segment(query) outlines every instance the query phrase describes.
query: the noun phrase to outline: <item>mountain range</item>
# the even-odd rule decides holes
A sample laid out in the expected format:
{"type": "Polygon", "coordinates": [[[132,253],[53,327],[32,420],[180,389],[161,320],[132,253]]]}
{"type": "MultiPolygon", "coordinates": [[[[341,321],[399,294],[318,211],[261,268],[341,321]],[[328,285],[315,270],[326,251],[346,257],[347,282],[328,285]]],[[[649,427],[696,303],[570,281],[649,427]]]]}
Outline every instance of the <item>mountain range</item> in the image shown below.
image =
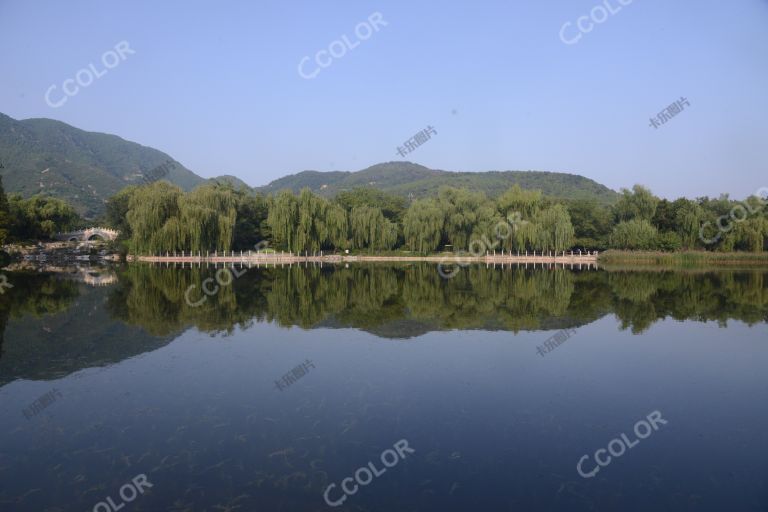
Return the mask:
{"type": "MultiPolygon", "coordinates": [[[[140,184],[151,178],[158,168],[169,169],[163,178],[187,190],[209,181],[228,182],[237,188],[249,187],[240,179],[230,174],[207,180],[175,161],[167,153],[109,134],[85,131],[59,121],[43,118],[16,120],[0,112],[0,172],[6,192],[17,192],[26,197],[40,193],[64,199],[73,205],[87,219],[103,214],[105,201],[126,186],[140,184]]],[[[619,195],[607,187],[583,176],[565,173],[533,171],[454,172],[432,169],[409,162],[389,162],[375,165],[356,172],[341,171],[323,172],[309,170],[286,176],[252,190],[268,194],[287,189],[297,192],[306,187],[319,194],[330,197],[341,191],[362,187],[370,187],[405,197],[416,198],[434,194],[441,185],[470,188],[496,196],[514,184],[529,189],[540,189],[548,196],[575,199],[593,199],[605,204],[614,202],[619,195]]]]}

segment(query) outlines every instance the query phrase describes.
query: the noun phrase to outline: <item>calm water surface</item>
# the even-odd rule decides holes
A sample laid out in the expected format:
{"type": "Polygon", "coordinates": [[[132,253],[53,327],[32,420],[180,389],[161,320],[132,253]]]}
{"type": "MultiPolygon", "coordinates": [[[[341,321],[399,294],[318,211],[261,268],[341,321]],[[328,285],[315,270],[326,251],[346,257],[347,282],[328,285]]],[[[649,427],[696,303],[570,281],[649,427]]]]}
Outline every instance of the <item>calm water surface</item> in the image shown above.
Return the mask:
{"type": "Polygon", "coordinates": [[[214,270],[132,267],[73,274],[5,273],[14,287],[0,297],[1,358],[0,365],[0,511],[111,511],[107,497],[122,511],[474,511],[768,511],[768,272],[649,272],[471,267],[449,281],[440,278],[434,266],[362,266],[249,270],[208,298],[199,289],[214,270]],[[333,509],[322,497],[327,488],[332,502],[343,499],[342,481],[371,462],[380,474],[333,509]],[[412,450],[386,469],[381,454],[403,439],[412,450]],[[635,425],[656,410],[663,420],[642,440],[635,433],[635,425]],[[135,498],[124,485],[145,474],[148,485],[135,498]],[[594,454],[625,434],[632,447],[616,442],[598,458],[607,464],[598,467],[594,454]]]}

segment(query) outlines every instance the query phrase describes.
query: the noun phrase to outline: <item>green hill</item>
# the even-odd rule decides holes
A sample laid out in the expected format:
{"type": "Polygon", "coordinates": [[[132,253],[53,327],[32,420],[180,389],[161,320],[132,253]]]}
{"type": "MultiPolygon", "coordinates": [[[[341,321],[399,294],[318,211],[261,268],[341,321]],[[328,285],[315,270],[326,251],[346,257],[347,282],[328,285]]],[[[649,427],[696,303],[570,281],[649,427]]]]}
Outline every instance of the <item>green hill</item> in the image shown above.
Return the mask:
{"type": "MultiPolygon", "coordinates": [[[[105,200],[126,186],[141,183],[163,164],[174,159],[161,151],[125,140],[115,135],[84,131],[59,121],[48,119],[17,120],[0,113],[0,172],[6,192],[17,192],[27,197],[41,192],[68,201],[85,217],[90,218],[103,214],[105,200]]],[[[363,187],[370,187],[405,197],[421,197],[436,193],[440,186],[445,185],[483,191],[491,197],[495,197],[516,183],[526,189],[540,189],[548,196],[570,199],[594,199],[607,205],[618,199],[616,192],[590,179],[577,175],[552,172],[524,171],[452,172],[431,169],[409,162],[390,162],[378,164],[356,172],[328,172],[306,171],[281,178],[255,190],[270,194],[287,188],[296,192],[306,187],[322,195],[331,197],[342,191],[363,187]]],[[[207,181],[176,162],[164,178],[187,191],[207,181]]],[[[223,176],[209,180],[230,183],[236,188],[248,187],[243,181],[233,176],[223,176]]]]}
{"type": "MultiPolygon", "coordinates": [[[[19,121],[0,113],[0,163],[4,166],[0,171],[6,192],[18,192],[25,196],[44,193],[66,200],[75,206],[80,213],[88,217],[96,216],[103,211],[104,201],[127,185],[141,183],[144,175],[172,158],[161,151],[122,139],[118,136],[81,130],[62,122],[49,119],[29,119],[19,121]]],[[[176,162],[165,178],[188,191],[205,180],[176,162]]]]}
{"type": "Polygon", "coordinates": [[[330,172],[306,171],[283,177],[255,190],[265,193],[273,193],[286,188],[296,192],[306,187],[320,194],[330,197],[341,191],[362,187],[371,187],[387,192],[403,196],[421,197],[436,193],[439,187],[445,185],[482,191],[491,197],[497,196],[514,184],[519,184],[522,188],[542,190],[545,195],[569,199],[594,199],[601,203],[608,204],[617,200],[618,194],[609,188],[583,176],[565,173],[533,171],[452,172],[432,169],[408,162],[390,162],[375,165],[357,172],[330,172]]]}
{"type": "Polygon", "coordinates": [[[217,177],[208,179],[208,181],[223,184],[228,184],[232,186],[235,190],[242,189],[250,190],[252,188],[239,178],[235,176],[229,175],[222,175],[217,177]]]}

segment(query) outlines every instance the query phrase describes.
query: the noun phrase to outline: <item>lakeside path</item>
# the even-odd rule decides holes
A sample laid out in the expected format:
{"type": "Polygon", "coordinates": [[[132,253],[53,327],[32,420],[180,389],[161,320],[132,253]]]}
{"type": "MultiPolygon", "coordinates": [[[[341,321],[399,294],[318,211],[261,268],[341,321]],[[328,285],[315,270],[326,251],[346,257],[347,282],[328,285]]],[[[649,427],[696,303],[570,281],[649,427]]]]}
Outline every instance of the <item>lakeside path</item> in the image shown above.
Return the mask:
{"type": "Polygon", "coordinates": [[[540,264],[548,263],[569,264],[597,264],[597,253],[587,254],[580,254],[561,253],[557,255],[511,255],[507,253],[503,255],[499,253],[482,256],[461,256],[450,254],[426,256],[392,256],[328,254],[303,256],[290,253],[251,253],[243,251],[231,253],[227,255],[190,255],[170,254],[166,255],[129,257],[129,261],[134,261],[154,263],[209,264],[227,263],[238,264],[286,264],[314,262],[329,263],[366,262],[428,262],[448,264],[468,264],[475,263],[498,264],[525,263],[540,264]]]}

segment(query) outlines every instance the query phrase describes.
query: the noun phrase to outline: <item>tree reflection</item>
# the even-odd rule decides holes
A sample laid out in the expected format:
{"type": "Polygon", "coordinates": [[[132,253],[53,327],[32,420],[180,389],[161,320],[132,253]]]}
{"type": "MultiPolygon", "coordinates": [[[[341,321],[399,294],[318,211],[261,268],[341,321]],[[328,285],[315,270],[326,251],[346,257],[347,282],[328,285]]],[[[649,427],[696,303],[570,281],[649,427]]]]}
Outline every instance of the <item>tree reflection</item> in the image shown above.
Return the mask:
{"type": "Polygon", "coordinates": [[[729,318],[751,323],[767,320],[768,294],[764,272],[605,272],[552,269],[495,269],[472,265],[452,279],[442,279],[430,264],[405,265],[363,265],[346,268],[332,266],[248,269],[197,307],[190,306],[183,297],[191,285],[198,292],[205,278],[215,278],[215,269],[189,269],[130,266],[123,274],[109,301],[111,313],[129,324],[141,326],[152,333],[162,335],[191,326],[206,332],[227,332],[255,321],[270,321],[282,326],[317,327],[349,327],[367,330],[383,337],[407,338],[435,330],[472,329],[519,331],[579,326],[614,312],[623,328],[639,334],[662,318],[726,322],[729,318]]]}
{"type": "Polygon", "coordinates": [[[715,321],[724,326],[731,319],[753,324],[768,321],[768,283],[765,272],[601,271],[572,271],[561,269],[497,269],[471,265],[452,279],[441,279],[434,266],[426,264],[381,265],[267,268],[249,269],[195,307],[185,300],[185,293],[192,287],[195,299],[205,296],[200,292],[204,279],[225,275],[223,269],[169,268],[133,265],[119,269],[117,285],[92,288],[52,274],[12,273],[7,276],[13,287],[0,297],[0,384],[19,378],[55,378],[84,368],[107,365],[164,346],[191,326],[212,335],[249,327],[255,322],[273,322],[283,327],[320,328],[357,328],[383,338],[407,339],[437,330],[495,330],[516,332],[581,326],[613,313],[622,328],[639,334],[664,317],[690,321],[715,321]],[[2,346],[7,330],[12,333],[2,346]]]}

